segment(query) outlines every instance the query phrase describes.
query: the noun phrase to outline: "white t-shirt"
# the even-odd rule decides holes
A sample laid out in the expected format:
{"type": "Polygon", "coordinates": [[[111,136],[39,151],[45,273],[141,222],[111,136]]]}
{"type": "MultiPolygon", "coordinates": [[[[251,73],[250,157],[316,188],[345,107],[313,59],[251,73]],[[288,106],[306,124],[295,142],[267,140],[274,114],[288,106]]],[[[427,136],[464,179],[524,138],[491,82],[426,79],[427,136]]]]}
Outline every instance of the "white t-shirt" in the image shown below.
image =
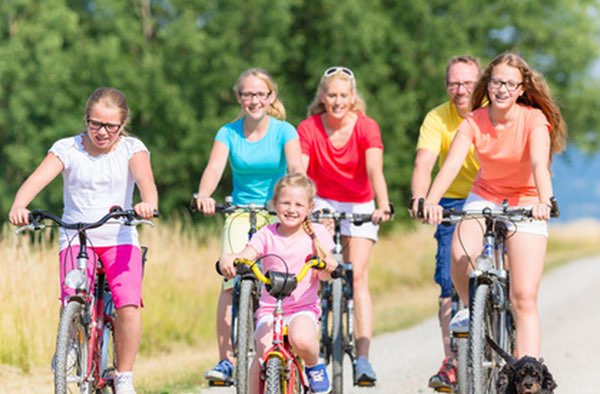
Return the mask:
{"type": "MultiPolygon", "coordinates": [[[[135,182],[129,167],[129,159],[138,152],[149,152],[145,145],[138,139],[131,137],[123,136],[114,148],[108,153],[94,157],[87,153],[82,144],[83,134],[58,140],[48,151],[60,159],[64,166],[63,176],[64,184],[63,190],[64,208],[62,219],[68,223],[85,222],[90,223],[98,220],[108,213],[110,208],[118,205],[124,209],[131,209],[135,182]]],[[[116,220],[111,220],[101,227],[87,231],[90,246],[110,246],[128,244],[139,246],[138,235],[135,227],[126,226],[121,224],[116,220]]],[[[61,251],[70,244],[80,244],[75,231],[65,231],[61,229],[59,238],[61,251]]]]}

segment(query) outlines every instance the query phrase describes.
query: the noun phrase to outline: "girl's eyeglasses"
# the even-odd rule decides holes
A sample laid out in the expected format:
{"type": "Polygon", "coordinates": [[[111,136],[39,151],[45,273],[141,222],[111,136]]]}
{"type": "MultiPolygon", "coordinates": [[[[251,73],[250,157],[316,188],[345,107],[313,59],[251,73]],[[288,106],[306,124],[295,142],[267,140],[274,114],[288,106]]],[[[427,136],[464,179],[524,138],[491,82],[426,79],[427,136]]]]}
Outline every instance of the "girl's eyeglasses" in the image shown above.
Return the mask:
{"type": "Polygon", "coordinates": [[[97,131],[104,127],[107,132],[112,133],[116,133],[121,128],[122,124],[106,123],[101,122],[87,118],[86,123],[88,128],[93,131],[97,131]]]}
{"type": "Polygon", "coordinates": [[[325,77],[329,77],[338,73],[342,73],[348,77],[352,79],[355,79],[354,74],[350,68],[338,66],[334,66],[325,70],[324,74],[322,75],[325,77]]]}

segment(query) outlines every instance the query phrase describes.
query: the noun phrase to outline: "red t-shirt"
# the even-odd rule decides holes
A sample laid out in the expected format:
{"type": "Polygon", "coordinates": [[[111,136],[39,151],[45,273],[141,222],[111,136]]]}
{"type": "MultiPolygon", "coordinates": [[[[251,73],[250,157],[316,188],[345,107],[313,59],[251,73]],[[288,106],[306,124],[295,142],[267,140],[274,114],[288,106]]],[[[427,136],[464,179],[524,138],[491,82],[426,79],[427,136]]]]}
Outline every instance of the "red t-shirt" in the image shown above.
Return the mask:
{"type": "Polygon", "coordinates": [[[378,124],[371,118],[363,114],[359,114],[352,133],[345,145],[339,148],[334,147],[331,143],[321,119],[321,115],[314,115],[301,122],[297,128],[303,153],[310,157],[307,175],[315,182],[318,196],[337,201],[359,203],[371,201],[374,197],[374,192],[368,176],[366,164],[366,150],[372,148],[384,149],[378,124]]]}

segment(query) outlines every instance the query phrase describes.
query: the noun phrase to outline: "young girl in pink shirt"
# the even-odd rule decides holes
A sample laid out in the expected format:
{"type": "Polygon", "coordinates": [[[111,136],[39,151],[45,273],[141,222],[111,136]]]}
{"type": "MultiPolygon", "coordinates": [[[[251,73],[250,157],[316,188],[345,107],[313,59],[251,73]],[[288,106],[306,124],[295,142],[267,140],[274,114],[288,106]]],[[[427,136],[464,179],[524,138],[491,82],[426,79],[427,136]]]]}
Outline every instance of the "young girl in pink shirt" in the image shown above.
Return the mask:
{"type": "MultiPolygon", "coordinates": [[[[542,76],[534,71],[520,56],[505,52],[494,59],[477,82],[472,95],[473,110],[460,125],[445,162],[432,185],[425,202],[424,213],[428,221],[436,224],[441,221],[442,207],[438,205],[440,199],[460,169],[470,145],[473,144],[481,166],[463,209],[497,208],[506,199],[511,206],[532,207],[534,220],[507,225],[517,231],[507,241],[510,270],[510,296],[516,323],[515,357],[531,356],[539,357],[541,345],[540,324],[537,306],[538,292],[543,270],[548,235],[546,222],[550,217],[552,190],[550,163],[552,155],[564,149],[567,129],[559,109],[555,103],[542,76]],[[482,107],[484,102],[490,103],[487,107],[482,107]]],[[[474,261],[482,248],[482,230],[477,220],[466,221],[455,231],[452,246],[452,276],[453,282],[463,301],[468,302],[469,261],[474,261]]],[[[450,324],[451,330],[461,330],[468,325],[468,315],[458,313],[450,324]]]]}
{"type": "MultiPolygon", "coordinates": [[[[283,300],[284,319],[288,327],[288,337],[295,350],[304,361],[312,394],[327,394],[331,389],[325,366],[319,362],[318,323],[320,317],[319,280],[326,280],[338,264],[329,252],[334,246],[332,237],[324,226],[318,223],[312,224],[307,218],[313,208],[315,191],[315,187],[312,181],[304,175],[296,173],[285,176],[276,184],[273,195],[273,201],[279,222],[260,229],[239,254],[225,254],[220,258],[219,267],[225,277],[232,278],[236,273],[232,260],[238,257],[254,260],[262,256],[263,271],[285,271],[295,274],[300,272],[307,256],[316,254],[327,263],[324,271],[312,271],[297,287],[291,295],[283,300]],[[287,263],[287,269],[282,262],[287,263]]],[[[256,316],[257,321],[256,330],[257,352],[250,371],[250,388],[253,393],[258,392],[258,361],[270,345],[272,329],[272,316],[276,301],[263,287],[256,316]]]]}

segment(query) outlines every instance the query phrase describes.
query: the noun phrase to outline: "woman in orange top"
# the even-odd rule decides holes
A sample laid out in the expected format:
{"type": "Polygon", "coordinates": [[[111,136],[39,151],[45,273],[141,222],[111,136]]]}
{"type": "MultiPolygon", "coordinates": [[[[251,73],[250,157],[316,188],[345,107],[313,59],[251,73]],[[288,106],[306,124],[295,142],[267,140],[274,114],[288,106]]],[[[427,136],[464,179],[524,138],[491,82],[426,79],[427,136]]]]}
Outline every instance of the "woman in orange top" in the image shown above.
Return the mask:
{"type": "MultiPolygon", "coordinates": [[[[516,319],[515,357],[527,356],[540,357],[540,325],[537,307],[537,297],[543,269],[548,235],[546,222],[550,215],[550,199],[553,195],[550,171],[551,155],[564,149],[567,129],[559,109],[555,103],[542,76],[534,71],[520,56],[505,52],[494,59],[480,78],[472,95],[473,111],[461,124],[451,146],[447,159],[436,178],[425,201],[424,212],[427,221],[438,224],[442,218],[442,209],[438,202],[460,169],[470,145],[474,145],[481,167],[463,209],[477,209],[485,207],[497,207],[505,199],[512,206],[527,206],[533,208],[533,221],[517,223],[517,233],[507,241],[508,258],[511,263],[511,300],[516,319]],[[489,106],[481,107],[487,99],[489,106]]],[[[482,249],[480,224],[476,221],[465,221],[454,235],[452,249],[452,276],[453,282],[463,301],[468,301],[469,257],[472,262],[482,249]]],[[[468,324],[468,309],[466,314],[458,313],[450,324],[451,330],[460,331],[468,324]]]]}

